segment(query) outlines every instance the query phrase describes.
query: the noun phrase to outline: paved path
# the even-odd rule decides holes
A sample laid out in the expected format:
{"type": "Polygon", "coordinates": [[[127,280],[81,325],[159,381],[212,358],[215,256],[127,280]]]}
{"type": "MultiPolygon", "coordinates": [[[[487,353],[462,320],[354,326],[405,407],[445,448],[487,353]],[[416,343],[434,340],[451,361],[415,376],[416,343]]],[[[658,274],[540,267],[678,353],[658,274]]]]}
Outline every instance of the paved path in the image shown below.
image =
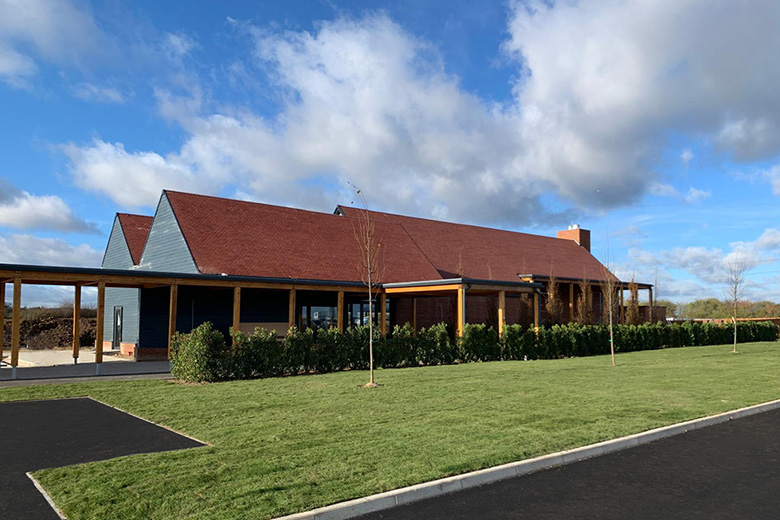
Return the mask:
{"type": "Polygon", "coordinates": [[[55,520],[59,518],[25,474],[35,470],[113,458],[126,455],[164,451],[202,446],[201,443],[87,398],[57,400],[12,402],[0,404],[0,437],[4,438],[0,458],[0,518],[20,520],[55,520]]]}
{"type": "MultiPolygon", "coordinates": [[[[19,352],[18,367],[25,367],[47,366],[66,365],[74,365],[71,349],[48,349],[34,350],[20,347],[19,352]]],[[[103,362],[134,362],[133,357],[121,356],[118,351],[109,350],[104,353],[103,362]]],[[[94,348],[84,347],[80,348],[78,363],[94,363],[96,353],[94,348]]],[[[7,364],[10,362],[10,349],[6,346],[3,351],[3,357],[2,361],[7,364]]]]}
{"type": "MultiPolygon", "coordinates": [[[[146,361],[142,362],[106,362],[101,365],[101,376],[94,377],[96,372],[96,363],[85,363],[40,367],[17,367],[17,380],[39,380],[73,378],[87,378],[91,381],[101,380],[105,376],[123,376],[143,374],[162,374],[170,376],[170,363],[166,361],[146,361]]],[[[3,383],[12,381],[12,370],[10,366],[3,365],[0,369],[0,386],[10,386],[3,383]]]]}
{"type": "Polygon", "coordinates": [[[697,430],[611,454],[426,500],[378,513],[361,516],[361,520],[395,520],[522,519],[714,519],[780,519],[780,410],[774,410],[697,430]]]}

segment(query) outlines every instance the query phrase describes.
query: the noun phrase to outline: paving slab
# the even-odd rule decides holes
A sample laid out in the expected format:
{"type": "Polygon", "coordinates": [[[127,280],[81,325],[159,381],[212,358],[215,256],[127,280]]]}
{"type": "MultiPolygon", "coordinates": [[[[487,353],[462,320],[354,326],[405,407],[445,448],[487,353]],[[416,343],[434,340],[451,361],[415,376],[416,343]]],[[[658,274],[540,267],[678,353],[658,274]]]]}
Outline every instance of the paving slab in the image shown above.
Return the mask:
{"type": "Polygon", "coordinates": [[[25,473],[37,470],[102,460],[128,455],[192,448],[205,445],[200,442],[88,398],[67,399],[0,403],[0,436],[4,439],[0,456],[0,518],[22,520],[56,520],[60,518],[25,473]]]}

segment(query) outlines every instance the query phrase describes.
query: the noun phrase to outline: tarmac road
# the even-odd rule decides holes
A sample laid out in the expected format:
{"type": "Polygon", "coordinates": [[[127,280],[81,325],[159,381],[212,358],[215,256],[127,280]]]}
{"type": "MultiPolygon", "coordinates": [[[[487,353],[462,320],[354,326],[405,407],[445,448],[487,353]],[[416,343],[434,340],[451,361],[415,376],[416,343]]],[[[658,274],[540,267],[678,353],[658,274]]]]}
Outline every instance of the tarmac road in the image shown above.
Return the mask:
{"type": "Polygon", "coordinates": [[[780,519],[780,409],[726,422],[603,456],[429,499],[377,513],[361,516],[361,520],[557,519],[780,519]]]}
{"type": "Polygon", "coordinates": [[[0,456],[0,519],[30,520],[59,520],[58,516],[25,473],[45,468],[58,467],[113,458],[126,455],[174,450],[202,446],[201,443],[87,398],[0,403],[0,437],[4,439],[0,456]]]}

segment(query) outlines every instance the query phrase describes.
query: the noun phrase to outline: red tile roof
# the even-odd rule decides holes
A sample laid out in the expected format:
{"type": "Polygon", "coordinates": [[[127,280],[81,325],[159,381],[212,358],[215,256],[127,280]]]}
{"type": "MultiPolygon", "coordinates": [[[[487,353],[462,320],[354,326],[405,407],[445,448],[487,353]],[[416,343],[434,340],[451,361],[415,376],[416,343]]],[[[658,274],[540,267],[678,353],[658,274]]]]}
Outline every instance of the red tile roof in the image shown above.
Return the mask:
{"type": "MultiPolygon", "coordinates": [[[[198,269],[203,273],[309,279],[328,281],[361,281],[358,259],[359,252],[354,233],[357,220],[336,215],[250,202],[170,191],[165,191],[198,269]]],[[[376,224],[376,236],[381,248],[385,274],[381,282],[421,281],[441,278],[440,274],[420,250],[401,225],[387,222],[376,224]]]]}
{"type": "MultiPolygon", "coordinates": [[[[570,240],[468,225],[445,222],[371,211],[375,221],[400,224],[435,267],[443,278],[454,278],[459,277],[518,282],[518,275],[531,274],[546,277],[552,275],[561,278],[600,280],[604,277],[603,266],[589,251],[570,240]]],[[[341,212],[347,217],[358,215],[358,208],[339,206],[341,212]]]]}
{"type": "Polygon", "coordinates": [[[117,213],[118,218],[128,246],[134,264],[137,265],[140,261],[146,242],[153,219],[153,217],[149,216],[121,213],[117,213]]]}

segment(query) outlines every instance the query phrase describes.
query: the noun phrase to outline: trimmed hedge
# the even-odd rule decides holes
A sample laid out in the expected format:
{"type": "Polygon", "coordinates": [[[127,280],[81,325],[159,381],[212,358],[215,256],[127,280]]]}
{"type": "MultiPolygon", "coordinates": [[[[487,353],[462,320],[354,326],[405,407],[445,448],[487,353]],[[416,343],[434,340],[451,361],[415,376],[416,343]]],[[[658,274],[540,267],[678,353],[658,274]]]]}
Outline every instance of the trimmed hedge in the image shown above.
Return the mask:
{"type": "MultiPolygon", "coordinates": [[[[279,342],[275,331],[256,329],[251,335],[234,331],[232,345],[228,345],[222,333],[213,329],[212,323],[204,323],[188,334],[177,334],[173,339],[171,355],[173,377],[186,381],[203,382],[270,377],[315,372],[321,373],[345,370],[364,370],[368,368],[368,327],[362,326],[349,329],[342,334],[335,330],[290,329],[285,339],[279,342]]],[[[610,353],[608,326],[573,324],[524,329],[519,325],[508,325],[501,340],[494,328],[480,324],[465,325],[463,338],[452,342],[446,325],[441,323],[414,333],[410,325],[395,326],[391,334],[384,339],[375,327],[374,352],[376,367],[392,368],[485,361],[550,359],[598,355],[610,353]]],[[[711,323],[685,323],[681,325],[647,324],[614,326],[615,348],[617,353],[675,347],[727,344],[733,341],[733,324],[718,325],[711,323]]],[[[778,326],[768,322],[742,322],[737,325],[737,342],[774,341],[778,339],[778,326]]]]}

